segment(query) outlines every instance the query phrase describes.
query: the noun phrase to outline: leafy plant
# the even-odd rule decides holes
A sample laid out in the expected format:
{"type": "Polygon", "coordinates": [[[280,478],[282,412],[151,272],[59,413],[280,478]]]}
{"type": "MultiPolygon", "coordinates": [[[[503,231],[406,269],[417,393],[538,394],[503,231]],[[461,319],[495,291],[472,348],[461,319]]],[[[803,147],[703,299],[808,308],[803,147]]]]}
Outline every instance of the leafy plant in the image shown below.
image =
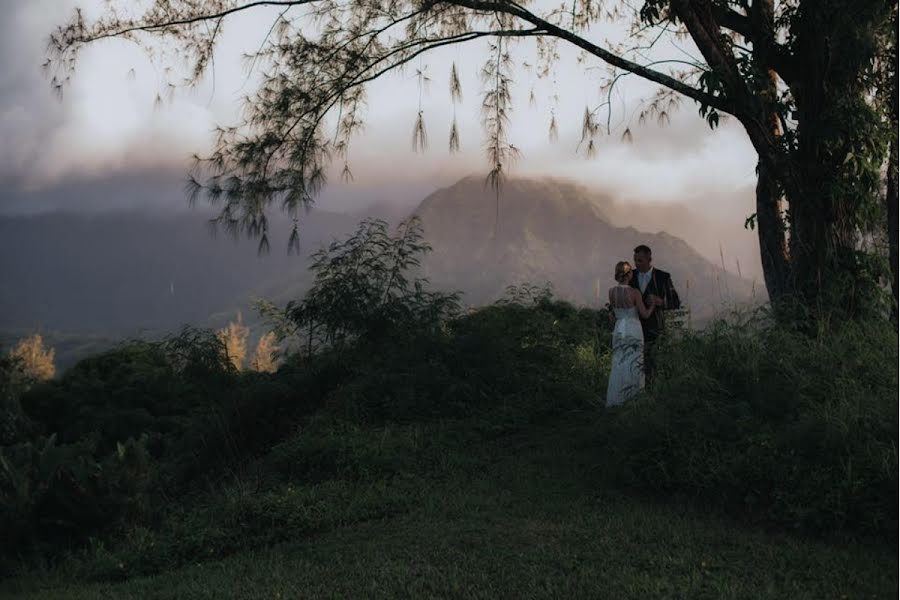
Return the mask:
{"type": "Polygon", "coordinates": [[[30,382],[24,372],[20,358],[0,352],[0,447],[13,444],[23,440],[31,429],[32,425],[23,412],[20,403],[20,396],[30,387],[30,382]]]}
{"type": "Polygon", "coordinates": [[[154,480],[154,471],[146,445],[146,438],[119,443],[115,451],[98,460],[89,442],[64,445],[57,444],[56,435],[0,449],[0,546],[5,554],[26,550],[28,545],[48,543],[64,545],[108,528],[123,520],[139,519],[150,511],[148,491],[154,480]]]}
{"type": "Polygon", "coordinates": [[[26,378],[33,381],[45,381],[53,378],[57,372],[54,363],[55,352],[52,348],[44,349],[43,339],[40,334],[35,334],[21,340],[11,351],[10,355],[20,361],[20,367],[26,378]]]}
{"type": "Polygon", "coordinates": [[[237,316],[237,321],[229,322],[227,326],[217,332],[217,336],[221,340],[228,358],[237,371],[243,370],[244,362],[247,352],[247,340],[250,331],[248,327],[243,324],[242,316],[239,312],[237,316]]]}
{"type": "Polygon", "coordinates": [[[251,363],[251,367],[254,371],[271,373],[277,370],[276,354],[278,351],[276,344],[276,337],[274,332],[268,332],[259,337],[251,363]]]}
{"type": "Polygon", "coordinates": [[[118,442],[147,433],[151,436],[151,445],[159,454],[162,434],[172,434],[186,426],[191,415],[208,409],[218,395],[228,389],[235,377],[234,367],[228,359],[221,341],[211,332],[186,328],[180,333],[155,342],[138,340],[125,343],[117,348],[79,362],[59,379],[33,388],[23,395],[21,400],[24,411],[49,434],[56,433],[63,444],[94,437],[101,452],[110,452],[118,442]]]}
{"type": "Polygon", "coordinates": [[[279,311],[270,309],[269,314],[275,313],[274,323],[281,338],[294,336],[308,356],[320,348],[343,348],[354,341],[376,342],[402,329],[410,331],[433,331],[458,311],[458,294],[448,294],[427,290],[428,280],[414,275],[422,255],[431,249],[423,239],[420,219],[414,216],[400,224],[393,234],[389,233],[387,223],[377,219],[367,219],[361,222],[356,232],[345,240],[332,242],[329,246],[314,254],[311,269],[315,276],[313,286],[301,301],[289,303],[278,319],[279,311]]]}

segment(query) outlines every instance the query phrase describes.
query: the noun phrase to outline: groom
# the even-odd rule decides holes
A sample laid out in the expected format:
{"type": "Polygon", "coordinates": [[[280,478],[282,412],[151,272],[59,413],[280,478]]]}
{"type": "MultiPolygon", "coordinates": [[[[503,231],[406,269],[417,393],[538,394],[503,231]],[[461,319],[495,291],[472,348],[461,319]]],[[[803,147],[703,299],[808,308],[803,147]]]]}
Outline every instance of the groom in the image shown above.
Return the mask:
{"type": "Polygon", "coordinates": [[[679,297],[674,288],[670,274],[652,266],[652,251],[647,245],[639,245],[634,250],[634,263],[637,273],[631,280],[631,285],[641,292],[645,305],[649,305],[651,301],[657,308],[648,319],[640,319],[644,336],[644,357],[645,373],[648,379],[651,377],[653,369],[652,357],[653,345],[664,329],[664,310],[680,309],[681,303],[679,297]]]}

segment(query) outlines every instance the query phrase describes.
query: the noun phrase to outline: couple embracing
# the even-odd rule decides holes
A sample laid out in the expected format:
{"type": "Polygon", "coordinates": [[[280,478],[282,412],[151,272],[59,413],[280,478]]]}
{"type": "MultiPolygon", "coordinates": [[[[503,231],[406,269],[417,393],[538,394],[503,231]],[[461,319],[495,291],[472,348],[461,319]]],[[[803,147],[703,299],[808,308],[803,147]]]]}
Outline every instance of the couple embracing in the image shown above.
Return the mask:
{"type": "Polygon", "coordinates": [[[680,308],[680,300],[675,290],[669,273],[652,267],[652,250],[644,244],[634,248],[634,267],[625,260],[615,265],[615,279],[617,284],[609,289],[609,318],[615,320],[612,337],[612,363],[607,392],[607,406],[619,405],[631,398],[644,386],[645,378],[652,375],[652,345],[663,331],[664,324],[663,311],[680,308]]]}

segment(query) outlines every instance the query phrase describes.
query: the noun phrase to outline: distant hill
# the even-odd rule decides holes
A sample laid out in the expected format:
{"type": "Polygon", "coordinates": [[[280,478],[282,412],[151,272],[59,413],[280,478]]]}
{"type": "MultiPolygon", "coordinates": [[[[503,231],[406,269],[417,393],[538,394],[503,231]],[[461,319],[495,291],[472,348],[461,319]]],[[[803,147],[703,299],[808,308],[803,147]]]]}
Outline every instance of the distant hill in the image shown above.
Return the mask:
{"type": "Polygon", "coordinates": [[[353,230],[357,219],[334,213],[312,211],[301,219],[301,256],[287,256],[288,223],[274,219],[270,254],[258,256],[256,240],[232,240],[222,233],[215,238],[208,233],[206,213],[167,215],[136,213],[97,214],[90,216],[56,212],[35,217],[0,217],[0,331],[46,330],[116,336],[171,330],[187,323],[203,326],[221,326],[221,320],[209,316],[241,307],[248,296],[275,283],[293,282],[306,279],[307,255],[334,236],[342,236],[353,230]]]}
{"type": "Polygon", "coordinates": [[[424,262],[423,268],[434,284],[440,288],[464,290],[466,303],[477,305],[500,298],[507,286],[528,282],[536,284],[551,282],[557,296],[582,305],[598,305],[598,298],[613,282],[612,275],[615,262],[632,259],[632,248],[642,243],[652,247],[655,265],[671,273],[682,298],[700,318],[710,314],[723,305],[750,301],[754,291],[751,284],[706,259],[684,241],[666,233],[643,233],[634,228],[612,226],[606,211],[612,204],[581,187],[560,181],[516,179],[507,182],[497,204],[495,196],[480,177],[469,177],[426,198],[415,212],[423,219],[426,237],[435,250],[424,262]]]}

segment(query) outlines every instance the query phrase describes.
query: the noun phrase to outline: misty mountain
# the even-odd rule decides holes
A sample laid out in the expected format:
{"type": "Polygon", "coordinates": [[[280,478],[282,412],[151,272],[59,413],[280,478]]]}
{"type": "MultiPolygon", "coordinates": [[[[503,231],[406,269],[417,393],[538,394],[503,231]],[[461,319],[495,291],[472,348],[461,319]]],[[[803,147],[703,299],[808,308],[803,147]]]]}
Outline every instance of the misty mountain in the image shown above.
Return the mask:
{"type": "Polygon", "coordinates": [[[688,203],[675,203],[620,201],[606,204],[605,214],[609,216],[611,224],[620,227],[633,226],[643,232],[664,232],[682,239],[713,263],[721,267],[723,262],[731,272],[761,282],[763,278],[757,232],[745,227],[746,214],[739,207],[754,201],[754,190],[742,188],[715,198],[699,200],[695,199],[688,203]]]}
{"type": "Polygon", "coordinates": [[[613,206],[610,201],[578,186],[559,181],[516,179],[506,182],[499,199],[480,177],[469,177],[446,189],[437,191],[425,199],[416,211],[423,221],[426,237],[434,250],[423,263],[424,271],[438,289],[463,289],[465,303],[475,305],[492,301],[502,296],[508,285],[552,283],[556,296],[581,305],[598,305],[598,299],[613,283],[614,264],[620,260],[631,260],[633,248],[642,243],[652,247],[655,266],[670,272],[683,300],[699,318],[708,316],[724,305],[750,301],[754,291],[752,284],[712,263],[681,239],[665,233],[645,233],[631,227],[614,227],[607,211],[613,206]]]}
{"type": "Polygon", "coordinates": [[[221,326],[222,320],[210,317],[246,305],[249,296],[274,284],[307,279],[307,256],[334,236],[343,236],[354,228],[356,219],[342,214],[313,211],[303,216],[300,230],[301,256],[286,254],[290,222],[274,218],[270,253],[259,256],[255,240],[233,239],[221,232],[215,237],[209,234],[208,213],[196,212],[165,215],[157,213],[101,213],[90,215],[55,213],[33,216],[0,217],[0,330],[15,331],[55,330],[85,334],[132,335],[142,332],[169,331],[187,323],[203,326],[221,326]]]}

